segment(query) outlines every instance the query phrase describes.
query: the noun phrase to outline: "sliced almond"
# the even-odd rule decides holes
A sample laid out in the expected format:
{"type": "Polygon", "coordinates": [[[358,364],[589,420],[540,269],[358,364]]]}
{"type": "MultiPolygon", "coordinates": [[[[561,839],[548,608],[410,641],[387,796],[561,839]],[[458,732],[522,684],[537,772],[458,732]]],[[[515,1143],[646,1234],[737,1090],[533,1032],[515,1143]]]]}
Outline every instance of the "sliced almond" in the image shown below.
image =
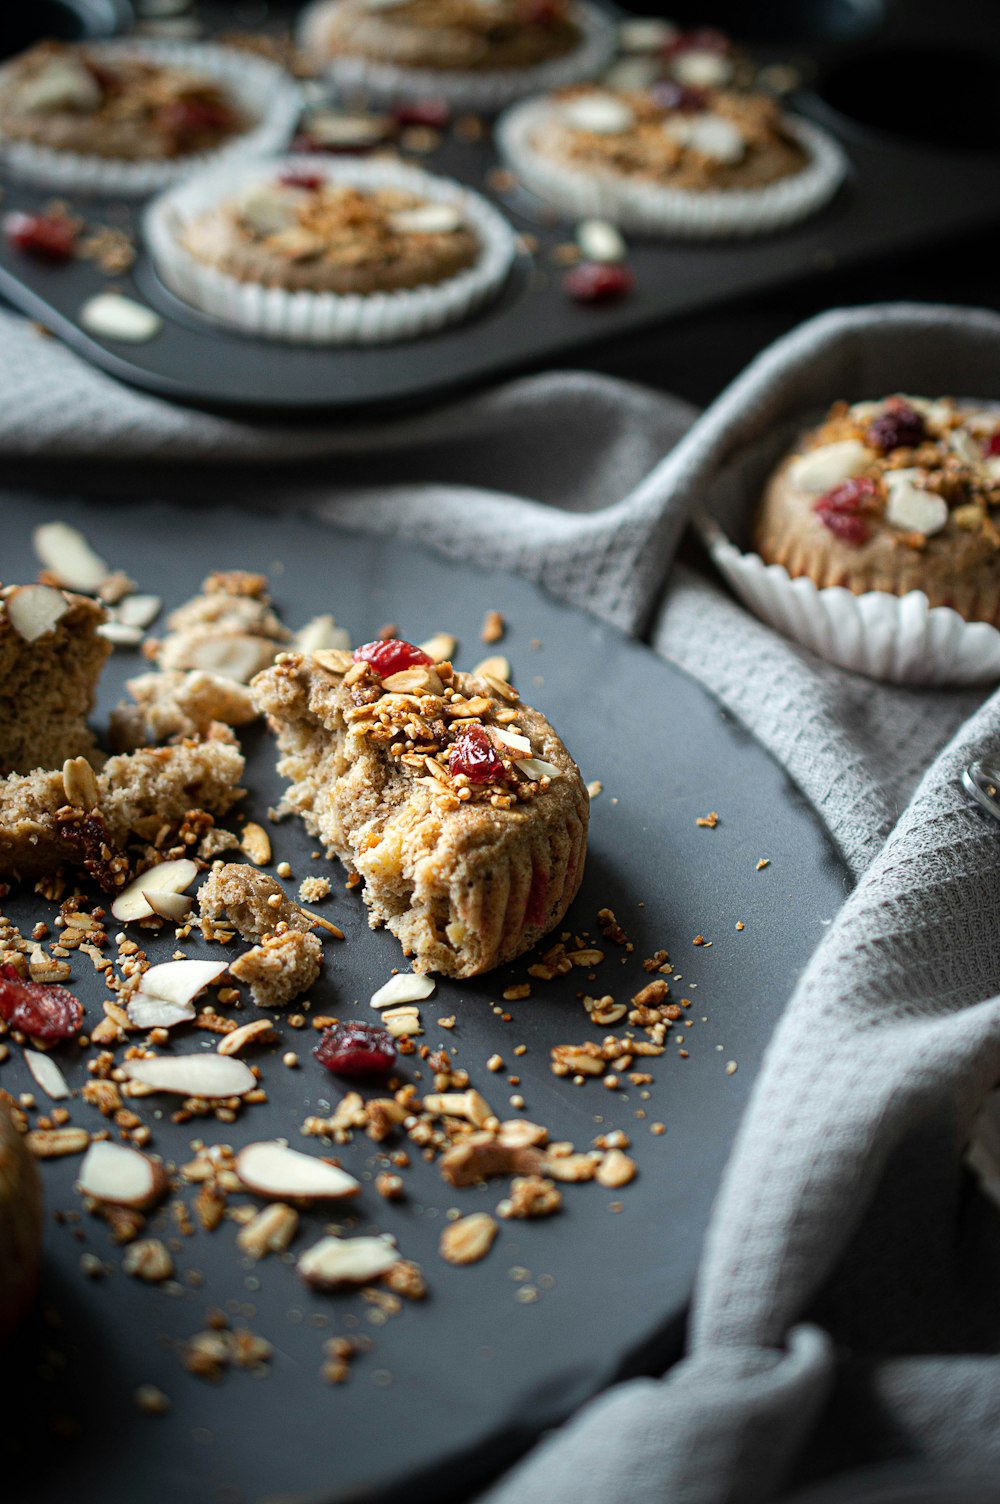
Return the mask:
{"type": "Polygon", "coordinates": [[[76,1186],[81,1193],[101,1202],[143,1210],[155,1203],[167,1189],[168,1180],[161,1164],[133,1148],[107,1140],[91,1143],[82,1162],[76,1186]]]}
{"type": "Polygon", "coordinates": [[[312,651],[312,657],[318,666],[334,674],[345,674],[356,665],[350,650],[334,647],[312,651]]]}
{"type": "Polygon", "coordinates": [[[492,737],[513,750],[522,754],[527,758],[531,759],[532,746],[529,738],[521,734],[513,732],[503,727],[493,726],[491,730],[492,737]]]}
{"type": "Polygon", "coordinates": [[[321,1289],[331,1289],[339,1286],[364,1284],[385,1274],[399,1259],[398,1251],[388,1238],[380,1236],[361,1236],[347,1239],[328,1235],[300,1256],[297,1266],[299,1274],[310,1284],[321,1289]]]}
{"type": "Polygon", "coordinates": [[[551,763],[539,758],[530,757],[515,760],[515,766],[530,779],[537,780],[543,777],[547,777],[551,780],[561,776],[561,770],[551,763]]]}
{"type": "Polygon", "coordinates": [[[95,773],[89,762],[83,756],[65,760],[62,770],[63,784],[67,802],[76,808],[88,811],[93,809],[99,804],[99,792],[95,773]]]}
{"type": "Polygon", "coordinates": [[[198,868],[194,861],[183,858],[161,863],[140,874],[119,893],[112,904],[112,913],[116,919],[126,922],[148,918],[154,913],[146,896],[151,891],[181,894],[198,875],[198,868]]]}
{"type": "Polygon", "coordinates": [[[81,326],[98,336],[126,343],[142,343],[154,338],[163,327],[163,318],[151,308],[134,299],[110,292],[96,294],[85,302],[80,310],[79,319],[81,326]]]}
{"type": "Polygon", "coordinates": [[[391,213],[390,225],[396,232],[404,234],[452,234],[463,227],[464,221],[460,208],[456,205],[443,202],[429,202],[391,213]]]}
{"type": "Polygon", "coordinates": [[[502,655],[492,655],[482,660],[472,671],[473,675],[491,677],[503,681],[509,681],[511,677],[511,667],[508,659],[502,655]]]}
{"type": "Polygon", "coordinates": [[[130,1000],[127,1007],[128,1020],[137,1029],[170,1028],[183,1023],[192,1021],[196,1016],[196,1010],[192,1002],[171,1002],[137,993],[130,1000]]]}
{"type": "Polygon", "coordinates": [[[69,609],[69,604],[60,590],[44,585],[27,585],[13,588],[5,599],[4,605],[12,627],[25,641],[31,643],[52,631],[69,609]]]}
{"type": "Polygon", "coordinates": [[[430,997],[433,993],[436,985],[433,978],[425,974],[407,973],[398,973],[372,995],[370,1001],[372,1008],[381,1009],[394,1005],[420,1001],[430,997]]]}
{"type": "Polygon", "coordinates": [[[218,1053],[224,1056],[236,1055],[247,1045],[258,1039],[262,1039],[266,1036],[273,1036],[274,1032],[273,1025],[269,1019],[259,1018],[229,1032],[222,1037],[217,1047],[218,1053]]]}
{"type": "Polygon", "coordinates": [[[458,646],[458,640],[451,634],[439,632],[419,645],[422,651],[430,657],[433,663],[451,662],[458,646]]]}
{"type": "Polygon", "coordinates": [[[252,1070],[240,1060],[215,1053],[149,1057],[125,1061],[121,1067],[128,1079],[146,1086],[152,1091],[159,1091],[208,1100],[242,1096],[257,1087],[257,1079],[252,1070]]]}
{"type": "Polygon", "coordinates": [[[142,998],[182,1005],[189,1002],[208,986],[220,979],[227,969],[228,962],[181,959],[163,963],[150,968],[141,976],[139,987],[133,998],[142,998]]]}
{"type": "Polygon", "coordinates": [[[108,564],[99,557],[79,530],[65,523],[53,522],[36,527],[33,536],[33,542],[36,553],[41,562],[66,588],[88,594],[96,593],[110,573],[108,564]]]}
{"type": "Polygon", "coordinates": [[[796,489],[811,495],[821,495],[833,487],[861,473],[875,458],[875,452],[854,438],[816,447],[796,459],[788,466],[787,477],[790,484],[796,489]]]}
{"type": "Polygon", "coordinates": [[[272,855],[271,845],[267,832],[257,822],[248,822],[243,830],[240,841],[241,848],[251,861],[259,866],[264,866],[270,863],[272,855]]]}
{"type": "Polygon", "coordinates": [[[314,654],[319,651],[335,649],[345,652],[350,659],[350,636],[345,630],[336,626],[335,618],[331,615],[325,614],[313,618],[295,634],[292,645],[293,650],[304,655],[314,654]]]}
{"type": "Polygon", "coordinates": [[[162,599],[157,595],[136,593],[128,596],[120,602],[117,608],[117,618],[122,625],[145,630],[155,619],[162,608],[162,599]]]}
{"type": "Polygon", "coordinates": [[[562,117],[571,128],[592,134],[603,135],[617,134],[628,130],[635,122],[634,112],[628,105],[613,95],[594,92],[573,97],[561,106],[562,117]]]}
{"type": "Polygon", "coordinates": [[[443,693],[443,683],[432,666],[419,665],[388,676],[382,680],[383,689],[393,693],[405,693],[439,695],[443,693]]]}
{"type": "Polygon", "coordinates": [[[25,1048],[24,1056],[30,1072],[36,1083],[52,1100],[65,1100],[71,1096],[71,1092],[60,1068],[54,1059],[44,1053],[25,1048]]]}
{"type": "Polygon", "coordinates": [[[480,1261],[490,1250],[499,1230],[498,1224],[489,1213],[477,1212],[460,1219],[445,1227],[440,1236],[439,1249],[442,1258],[454,1265],[466,1265],[480,1261]]]}
{"type": "Polygon", "coordinates": [[[174,923],[181,923],[189,914],[193,905],[193,896],[186,894],[143,889],[142,895],[155,915],[174,923]]]}
{"type": "Polygon", "coordinates": [[[336,1200],[356,1195],[360,1189],[359,1182],[345,1171],[314,1156],[293,1149],[277,1141],[252,1143],[241,1150],[236,1159],[236,1172],[245,1187],[258,1194],[279,1199],[299,1201],[336,1200]]]}
{"type": "Polygon", "coordinates": [[[129,648],[138,646],[143,641],[143,634],[140,628],[126,625],[116,620],[110,620],[99,625],[96,629],[98,634],[117,647],[129,648]]]}

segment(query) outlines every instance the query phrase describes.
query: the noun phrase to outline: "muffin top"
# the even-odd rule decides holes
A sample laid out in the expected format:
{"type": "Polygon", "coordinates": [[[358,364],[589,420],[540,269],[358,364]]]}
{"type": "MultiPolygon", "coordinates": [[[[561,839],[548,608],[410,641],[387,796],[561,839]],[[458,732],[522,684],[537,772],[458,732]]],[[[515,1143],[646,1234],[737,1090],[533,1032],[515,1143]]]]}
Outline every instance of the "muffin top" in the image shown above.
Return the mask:
{"type": "Polygon", "coordinates": [[[581,32],[572,17],[569,0],[336,0],[323,33],[330,52],[356,54],[401,65],[425,68],[470,70],[530,67],[562,56],[578,45],[581,32]]]}
{"type": "Polygon", "coordinates": [[[474,265],[481,249],[458,204],[430,200],[396,188],[363,189],[330,181],[320,173],[290,171],[251,185],[236,197],[192,219],[179,234],[181,244],[192,256],[242,281],[298,290],[344,294],[399,290],[438,283],[474,265]]]}
{"type": "Polygon", "coordinates": [[[839,541],[860,548],[880,533],[891,533],[895,542],[912,549],[926,550],[929,538],[976,540],[992,551],[1000,548],[997,511],[1000,506],[1000,409],[960,404],[949,398],[934,399],[897,395],[878,401],[833,404],[821,426],[809,432],[779,472],[786,488],[814,511],[819,522],[839,541]]]}
{"type": "Polygon", "coordinates": [[[161,64],[146,57],[114,54],[56,42],[42,42],[0,69],[0,134],[10,139],[56,150],[130,161],[170,159],[211,150],[254,125],[215,80],[179,67],[161,64]]]}
{"type": "Polygon", "coordinates": [[[600,86],[576,86],[554,94],[552,112],[537,129],[532,143],[536,149],[573,167],[628,177],[660,186],[693,192],[760,187],[801,170],[807,163],[806,153],[788,128],[778,104],[770,95],[694,87],[667,79],[640,91],[611,90],[600,86]]]}

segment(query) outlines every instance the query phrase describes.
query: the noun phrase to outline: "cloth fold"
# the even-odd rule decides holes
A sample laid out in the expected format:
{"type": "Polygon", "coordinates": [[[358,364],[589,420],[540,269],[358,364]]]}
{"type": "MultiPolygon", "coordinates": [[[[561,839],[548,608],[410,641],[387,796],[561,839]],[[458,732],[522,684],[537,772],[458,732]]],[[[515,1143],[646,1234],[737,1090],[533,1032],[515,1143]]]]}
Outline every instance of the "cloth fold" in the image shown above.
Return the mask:
{"type": "MultiPolygon", "coordinates": [[[[967,802],[957,783],[963,763],[1000,742],[1000,693],[890,689],[831,668],[754,620],[695,564],[674,562],[683,526],[695,507],[709,505],[756,444],[832,400],[904,391],[990,396],[1000,349],[1000,317],[985,311],[895,305],[835,312],[811,321],[769,349],[700,417],[677,399],[578,371],[530,377],[427,413],[334,427],[324,420],[262,421],[186,410],[120,387],[20,320],[0,314],[0,444],[8,481],[61,492],[89,489],[309,511],[337,525],[391,533],[458,558],[490,558],[634,633],[651,624],[652,645],[706,685],[774,754],[813,805],[859,880],[799,984],[766,1055],[712,1216],[692,1315],[688,1356],[663,1380],[634,1380],[597,1399],[488,1491],[487,1504],[665,1504],[758,1504],[832,1472],[894,1459],[943,1467],[956,1477],[1000,1468],[1000,1315],[995,1298],[1000,1219],[961,1165],[974,1116],[1000,1074],[1000,931],[995,920],[1000,828],[967,802]]],[[[740,482],[752,502],[753,465],[740,482]]]]}

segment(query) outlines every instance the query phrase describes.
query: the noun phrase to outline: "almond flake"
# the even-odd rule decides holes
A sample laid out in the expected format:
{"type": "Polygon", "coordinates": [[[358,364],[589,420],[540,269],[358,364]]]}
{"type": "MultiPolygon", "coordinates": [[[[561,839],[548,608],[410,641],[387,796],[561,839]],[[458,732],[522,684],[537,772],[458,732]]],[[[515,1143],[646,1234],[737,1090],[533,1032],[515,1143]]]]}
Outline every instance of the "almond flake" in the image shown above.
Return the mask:
{"type": "Polygon", "coordinates": [[[817,447],[792,461],[787,470],[788,479],[793,488],[811,495],[821,495],[837,485],[858,475],[876,458],[875,453],[858,440],[849,439],[817,447]]]}
{"type": "Polygon", "coordinates": [[[257,1087],[257,1077],[242,1061],[216,1053],[204,1053],[173,1056],[157,1056],[127,1060],[120,1066],[128,1080],[144,1085],[152,1092],[160,1091],[209,1100],[243,1096],[257,1087]]]}
{"type": "Polygon", "coordinates": [[[491,727],[491,733],[494,738],[513,750],[526,755],[527,759],[531,761],[531,753],[532,749],[530,739],[524,735],[499,727],[491,727]]]}
{"type": "Polygon", "coordinates": [[[5,597],[4,606],[11,625],[23,640],[30,643],[52,631],[69,609],[69,603],[60,591],[50,586],[42,585],[27,585],[13,588],[5,597]]]}
{"type": "Polygon", "coordinates": [[[406,973],[398,973],[373,994],[370,1000],[372,1008],[381,1009],[392,1005],[420,1001],[430,997],[435,989],[435,981],[426,974],[406,973]]]}
{"type": "Polygon", "coordinates": [[[105,1140],[90,1144],[79,1171],[77,1189],[83,1194],[99,1202],[141,1210],[145,1210],[156,1202],[167,1189],[167,1177],[161,1165],[132,1147],[105,1140]]]}
{"type": "Polygon", "coordinates": [[[66,588],[88,594],[96,593],[110,573],[109,566],[96,554],[81,531],[65,523],[54,522],[38,526],[33,533],[33,543],[37,556],[50,573],[66,588]]]}
{"type": "Polygon", "coordinates": [[[360,1190],[359,1182],[345,1171],[314,1156],[295,1150],[277,1141],[252,1143],[241,1150],[236,1160],[236,1173],[243,1185],[257,1194],[297,1201],[335,1200],[353,1196],[360,1190]]]}
{"type": "Polygon", "coordinates": [[[365,1284],[387,1273],[400,1258],[393,1243],[385,1236],[363,1236],[348,1238],[329,1236],[322,1239],[299,1257],[297,1268],[300,1275],[308,1283],[320,1289],[329,1289],[344,1285],[365,1284]]]}
{"type": "Polygon", "coordinates": [[[530,757],[521,759],[515,759],[515,766],[530,779],[537,780],[546,777],[553,779],[561,776],[561,770],[554,765],[542,759],[530,757]]]}
{"type": "Polygon", "coordinates": [[[41,1052],[25,1048],[24,1057],[29,1070],[37,1085],[53,1100],[65,1100],[71,1096],[71,1092],[59,1066],[51,1057],[41,1052]]]}

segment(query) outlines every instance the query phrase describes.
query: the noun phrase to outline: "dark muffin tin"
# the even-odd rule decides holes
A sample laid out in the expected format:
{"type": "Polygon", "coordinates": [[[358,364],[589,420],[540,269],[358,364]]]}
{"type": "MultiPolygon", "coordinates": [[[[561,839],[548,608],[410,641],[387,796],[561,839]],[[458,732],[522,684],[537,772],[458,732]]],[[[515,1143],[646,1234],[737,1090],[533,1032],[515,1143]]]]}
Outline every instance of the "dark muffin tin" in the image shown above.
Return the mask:
{"type": "MultiPolygon", "coordinates": [[[[446,137],[439,149],[415,159],[430,170],[465,181],[497,201],[517,229],[536,238],[537,251],[522,255],[501,298],[468,321],[428,338],[366,349],[296,347],[231,331],[178,301],[162,285],[143,251],[130,275],[110,280],[87,262],[48,267],[0,243],[0,292],[94,362],[121,379],[176,399],[220,407],[366,409],[424,403],[514,370],[572,360],[597,342],[793,283],[972,234],[1000,219],[1000,126],[989,87],[1000,59],[1000,29],[990,0],[959,0],[946,8],[927,0],[818,0],[811,4],[780,0],[751,7],[724,0],[717,4],[671,6],[679,20],[726,24],[764,61],[789,61],[804,81],[792,104],[839,137],[851,160],[851,176],[834,201],[816,215],[781,233],[747,241],[672,242],[629,236],[635,287],[629,298],[600,306],[579,306],[565,295],[552,249],[572,239],[573,228],[524,194],[483,187],[496,158],[489,144],[446,137]],[[129,345],[96,337],[80,327],[79,312],[87,298],[110,284],[154,307],[165,317],[162,331],[146,345],[129,345]]],[[[100,198],[74,201],[89,220],[135,227],[143,206],[100,198]]],[[[6,184],[6,206],[33,209],[54,197],[14,181],[6,184]]],[[[217,6],[208,19],[223,24],[224,12],[217,6]]]]}

